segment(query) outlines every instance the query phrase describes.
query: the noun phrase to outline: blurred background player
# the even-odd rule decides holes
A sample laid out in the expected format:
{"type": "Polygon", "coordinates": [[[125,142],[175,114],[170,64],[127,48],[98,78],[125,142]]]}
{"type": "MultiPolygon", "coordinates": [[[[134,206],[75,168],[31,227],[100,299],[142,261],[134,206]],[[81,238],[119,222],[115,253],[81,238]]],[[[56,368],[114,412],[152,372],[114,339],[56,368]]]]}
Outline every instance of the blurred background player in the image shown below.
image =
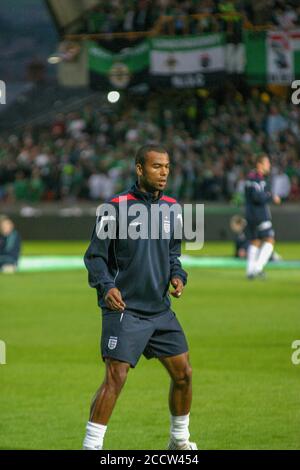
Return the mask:
{"type": "Polygon", "coordinates": [[[21,238],[18,232],[15,228],[14,224],[11,219],[6,216],[1,216],[0,219],[0,270],[7,273],[10,272],[15,272],[17,268],[21,247],[21,238]]]}
{"type": "MultiPolygon", "coordinates": [[[[230,227],[234,235],[234,257],[241,259],[246,259],[250,242],[247,236],[247,222],[245,218],[239,215],[234,215],[230,220],[230,227]]],[[[278,261],[283,258],[274,250],[269,260],[270,261],[278,261]]]]}
{"type": "Polygon", "coordinates": [[[246,235],[245,231],[247,224],[246,219],[239,215],[234,215],[230,221],[230,227],[234,235],[234,249],[235,247],[234,256],[237,258],[241,258],[243,259],[247,257],[247,253],[249,245],[249,242],[246,235]]]}
{"type": "Polygon", "coordinates": [[[265,178],[269,175],[271,168],[271,163],[269,157],[265,154],[259,154],[256,159],[256,164],[255,168],[248,176],[245,186],[247,233],[250,243],[248,250],[247,269],[247,278],[252,279],[263,274],[263,270],[274,250],[274,229],[273,231],[270,209],[268,203],[272,201],[276,204],[280,204],[281,200],[279,196],[273,195],[269,189],[268,184],[265,178]]]}

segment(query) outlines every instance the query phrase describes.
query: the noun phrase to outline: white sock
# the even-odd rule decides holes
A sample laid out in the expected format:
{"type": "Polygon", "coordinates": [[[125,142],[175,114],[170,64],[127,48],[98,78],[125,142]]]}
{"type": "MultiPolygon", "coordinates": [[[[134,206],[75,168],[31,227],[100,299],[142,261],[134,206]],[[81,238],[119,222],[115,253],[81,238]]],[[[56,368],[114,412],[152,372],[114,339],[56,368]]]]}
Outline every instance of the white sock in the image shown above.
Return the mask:
{"type": "Polygon", "coordinates": [[[270,258],[274,248],[273,244],[268,242],[264,242],[261,247],[258,256],[256,263],[256,272],[261,272],[267,263],[270,258]]]}
{"type": "Polygon", "coordinates": [[[171,439],[175,441],[179,444],[184,443],[189,440],[190,435],[189,430],[189,414],[181,416],[171,416],[171,427],[170,429],[171,439]]]}
{"type": "Polygon", "coordinates": [[[83,444],[83,449],[86,450],[102,450],[104,437],[107,427],[107,426],[95,423],[89,421],[87,424],[86,431],[86,435],[83,444]]]}
{"type": "Polygon", "coordinates": [[[252,244],[250,244],[248,248],[247,257],[247,275],[251,275],[255,274],[256,270],[256,265],[259,248],[256,246],[252,244]]]}

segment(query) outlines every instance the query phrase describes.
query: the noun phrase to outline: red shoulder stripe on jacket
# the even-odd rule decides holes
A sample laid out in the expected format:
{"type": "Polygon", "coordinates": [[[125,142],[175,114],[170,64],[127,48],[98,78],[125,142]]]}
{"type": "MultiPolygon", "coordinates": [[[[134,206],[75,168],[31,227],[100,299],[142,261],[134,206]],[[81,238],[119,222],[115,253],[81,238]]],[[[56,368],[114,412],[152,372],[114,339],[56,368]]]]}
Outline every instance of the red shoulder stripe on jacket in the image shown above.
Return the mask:
{"type": "Polygon", "coordinates": [[[109,202],[118,202],[116,203],[123,202],[129,200],[139,200],[131,194],[124,194],[126,195],[121,195],[116,197],[110,200],[112,201],[109,202]]]}
{"type": "Polygon", "coordinates": [[[160,199],[160,200],[164,200],[164,201],[173,203],[177,203],[176,199],[166,196],[162,196],[160,199]]]}

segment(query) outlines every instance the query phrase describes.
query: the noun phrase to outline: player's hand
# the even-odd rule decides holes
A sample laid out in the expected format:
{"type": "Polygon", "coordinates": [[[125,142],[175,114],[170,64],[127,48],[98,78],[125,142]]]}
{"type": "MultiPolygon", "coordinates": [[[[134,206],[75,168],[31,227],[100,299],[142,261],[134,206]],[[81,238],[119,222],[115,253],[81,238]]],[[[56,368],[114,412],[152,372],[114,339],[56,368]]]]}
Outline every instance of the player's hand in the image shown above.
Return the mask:
{"type": "Polygon", "coordinates": [[[281,204],[281,198],[279,196],[275,195],[273,197],[273,202],[278,205],[281,204]]]}
{"type": "Polygon", "coordinates": [[[120,291],[116,288],[111,288],[107,293],[104,300],[108,308],[115,311],[119,311],[121,312],[125,310],[126,305],[122,299],[122,296],[120,291]]]}
{"type": "Polygon", "coordinates": [[[171,281],[171,283],[175,290],[170,292],[173,297],[179,298],[181,295],[184,288],[184,286],[182,280],[178,278],[172,278],[171,281]]]}

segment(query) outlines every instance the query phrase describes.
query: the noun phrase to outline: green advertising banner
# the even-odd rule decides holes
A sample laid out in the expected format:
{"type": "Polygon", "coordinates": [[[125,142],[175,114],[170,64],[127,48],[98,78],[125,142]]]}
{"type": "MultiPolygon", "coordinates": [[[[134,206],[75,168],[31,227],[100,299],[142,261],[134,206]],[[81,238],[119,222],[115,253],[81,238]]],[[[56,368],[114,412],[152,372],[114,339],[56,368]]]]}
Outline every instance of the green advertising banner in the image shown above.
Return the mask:
{"type": "Polygon", "coordinates": [[[141,43],[132,47],[124,49],[118,53],[114,53],[98,45],[94,42],[89,41],[87,44],[88,50],[88,63],[91,76],[91,80],[97,88],[103,88],[114,87],[120,89],[129,87],[132,85],[148,80],[149,56],[149,42],[145,40],[141,43]]]}
{"type": "Polygon", "coordinates": [[[92,84],[98,88],[114,87],[119,88],[127,88],[139,83],[147,82],[153,86],[162,86],[178,88],[188,88],[208,85],[222,77],[225,73],[225,42],[223,33],[216,34],[206,34],[199,36],[171,37],[159,37],[145,40],[137,45],[124,49],[118,53],[114,53],[92,41],[87,42],[88,52],[88,61],[92,84]]]}
{"type": "Polygon", "coordinates": [[[204,34],[200,36],[170,37],[161,37],[150,39],[150,75],[152,80],[168,87],[181,88],[199,87],[211,84],[221,79],[225,73],[225,39],[223,34],[219,33],[215,34],[204,34]]]}
{"type": "Polygon", "coordinates": [[[196,36],[166,36],[147,39],[137,45],[124,49],[118,53],[113,53],[93,42],[88,42],[88,59],[92,86],[103,89],[112,88],[129,88],[135,85],[146,83],[152,87],[183,88],[197,88],[221,83],[227,74],[244,74],[250,84],[266,84],[270,83],[288,85],[295,79],[300,78],[300,30],[291,31],[244,31],[243,44],[236,46],[226,43],[224,33],[213,33],[196,36]],[[234,62],[235,68],[231,70],[234,62]]]}
{"type": "Polygon", "coordinates": [[[245,70],[246,76],[249,82],[255,84],[265,84],[270,83],[286,85],[290,85],[293,80],[300,77],[300,29],[293,31],[276,31],[254,32],[244,32],[245,52],[245,57],[246,61],[245,70]]]}

